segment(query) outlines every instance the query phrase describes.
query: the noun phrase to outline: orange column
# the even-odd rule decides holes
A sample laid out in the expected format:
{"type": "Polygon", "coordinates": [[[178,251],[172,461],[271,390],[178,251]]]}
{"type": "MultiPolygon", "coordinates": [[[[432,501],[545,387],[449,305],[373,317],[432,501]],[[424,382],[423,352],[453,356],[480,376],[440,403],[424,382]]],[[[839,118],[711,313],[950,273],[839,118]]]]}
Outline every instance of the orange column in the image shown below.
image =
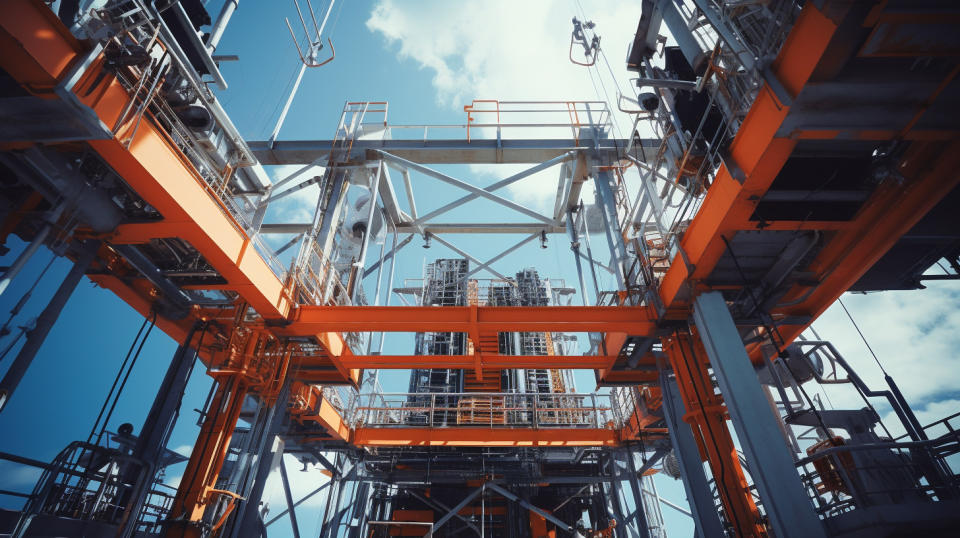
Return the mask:
{"type": "Polygon", "coordinates": [[[167,533],[168,537],[198,538],[202,535],[200,523],[203,518],[207,506],[217,500],[222,492],[215,491],[216,482],[227,454],[231,439],[237,423],[248,388],[243,381],[243,375],[233,374],[218,380],[218,388],[210,406],[169,515],[172,524],[167,533]]]}
{"type": "Polygon", "coordinates": [[[715,393],[708,371],[707,355],[699,341],[687,332],[678,332],[663,341],[663,347],[671,363],[686,410],[683,420],[691,426],[703,457],[708,460],[717,485],[728,523],[733,526],[738,537],[759,537],[767,535],[757,507],[753,500],[731,436],[726,424],[726,409],[720,396],[715,393]]]}

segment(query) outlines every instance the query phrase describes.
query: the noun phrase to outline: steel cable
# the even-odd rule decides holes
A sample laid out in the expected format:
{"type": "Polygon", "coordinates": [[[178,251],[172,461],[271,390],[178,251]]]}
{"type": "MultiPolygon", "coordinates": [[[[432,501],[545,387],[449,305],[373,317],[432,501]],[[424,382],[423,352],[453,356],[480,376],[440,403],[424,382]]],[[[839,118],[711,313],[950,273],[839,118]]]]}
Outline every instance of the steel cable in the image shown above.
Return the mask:
{"type": "MultiPolygon", "coordinates": [[[[105,432],[114,411],[131,373],[137,362],[145,343],[156,324],[157,314],[155,311],[150,324],[142,338],[130,363],[113,399],[113,401],[107,414],[103,421],[102,425],[95,444],[99,445],[105,432]]],[[[124,365],[130,357],[130,351],[128,351],[127,357],[124,361],[124,365]]],[[[116,378],[113,385],[116,386],[116,378]]],[[[145,325],[147,321],[145,318],[145,325]]]]}

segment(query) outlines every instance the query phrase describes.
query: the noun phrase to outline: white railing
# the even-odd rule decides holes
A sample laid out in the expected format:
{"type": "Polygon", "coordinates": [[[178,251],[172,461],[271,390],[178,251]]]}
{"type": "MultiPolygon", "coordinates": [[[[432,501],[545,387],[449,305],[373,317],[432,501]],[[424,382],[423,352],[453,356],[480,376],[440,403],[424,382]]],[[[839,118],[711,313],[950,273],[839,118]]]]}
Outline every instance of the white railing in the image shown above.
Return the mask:
{"type": "Polygon", "coordinates": [[[622,424],[621,414],[611,394],[543,393],[389,393],[385,394],[360,394],[349,420],[354,427],[427,427],[436,428],[466,426],[482,426],[500,428],[525,428],[538,429],[561,428],[587,428],[618,429],[622,424]]]}
{"type": "Polygon", "coordinates": [[[380,136],[384,139],[452,140],[465,139],[469,142],[482,132],[484,139],[502,139],[508,133],[512,139],[533,138],[573,138],[578,144],[599,135],[600,131],[609,132],[612,123],[610,110],[604,101],[503,101],[492,99],[476,99],[464,107],[467,122],[455,124],[418,124],[400,125],[387,123],[387,102],[353,102],[346,105],[337,133],[338,138],[351,136],[356,138],[380,136]]]}

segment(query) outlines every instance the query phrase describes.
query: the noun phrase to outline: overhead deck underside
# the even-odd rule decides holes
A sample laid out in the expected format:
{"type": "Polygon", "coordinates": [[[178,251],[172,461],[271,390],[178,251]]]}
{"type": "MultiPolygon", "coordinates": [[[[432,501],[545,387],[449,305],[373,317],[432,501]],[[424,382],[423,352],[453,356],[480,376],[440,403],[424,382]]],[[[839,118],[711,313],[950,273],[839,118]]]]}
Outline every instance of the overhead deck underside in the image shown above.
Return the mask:
{"type": "MultiPolygon", "coordinates": [[[[912,53],[888,42],[882,52],[858,50],[858,44],[834,36],[838,25],[864,24],[866,13],[823,14],[810,2],[771,68],[788,94],[761,90],[730,148],[729,155],[681,242],[686,258],[675,257],[658,290],[671,319],[687,319],[693,295],[716,286],[732,301],[743,300],[743,285],[767,276],[790,242],[783,233],[812,232],[812,245],[778,283],[778,291],[767,311],[778,320],[784,339],[790,341],[851,286],[957,184],[960,154],[955,128],[926,118],[938,108],[957,101],[956,69],[931,64],[910,91],[926,99],[909,101],[915,113],[888,116],[884,125],[854,123],[855,116],[836,116],[828,126],[814,116],[819,101],[836,99],[840,90],[865,102],[890,100],[887,93],[871,94],[870,89],[892,79],[904,84],[900,58],[912,53]],[[877,179],[876,164],[868,161],[878,143],[889,140],[895,132],[904,147],[896,156],[898,180],[877,179]],[[849,79],[867,57],[890,64],[888,71],[878,70],[870,80],[827,87],[832,81],[849,79]],[[834,172],[842,176],[859,175],[861,181],[842,181],[827,188],[799,188],[792,177],[828,176],[834,172]],[[801,208],[816,199],[813,215],[801,208]],[[864,185],[864,175],[876,178],[875,185],[864,185]],[[756,261],[739,264],[742,255],[756,261]]],[[[103,267],[117,262],[111,248],[177,236],[196,248],[226,281],[215,288],[237,292],[281,335],[312,337],[342,362],[330,361],[339,383],[356,382],[359,365],[375,364],[373,357],[351,359],[337,332],[446,330],[478,333],[504,331],[604,332],[622,344],[629,335],[649,339],[656,334],[656,322],[642,310],[626,308],[584,308],[571,317],[549,307],[532,317],[519,311],[488,319],[486,310],[411,308],[402,315],[372,307],[296,307],[287,287],[254,248],[250,235],[233,219],[160,127],[147,117],[127,146],[114,133],[85,142],[145,201],[162,213],[161,221],[123,223],[111,234],[91,234],[108,242],[103,267]]],[[[33,100],[65,99],[74,114],[90,113],[104,125],[113,125],[131,97],[111,76],[89,95],[85,93],[101,70],[102,58],[87,53],[41,2],[8,2],[10,16],[1,23],[2,68],[25,88],[54,88],[68,82],[67,93],[36,95],[33,100]],[[36,28],[48,28],[41,38],[36,28]]],[[[540,163],[587,144],[585,140],[432,140],[356,141],[350,157],[363,162],[382,150],[416,163],[540,163]]],[[[157,288],[144,276],[129,268],[126,274],[91,275],[96,282],[113,291],[146,317],[156,298],[157,288]]],[[[322,162],[333,142],[280,142],[271,150],[263,143],[250,144],[264,164],[322,162]]],[[[622,367],[627,357],[601,372],[601,380],[622,383],[650,382],[651,355],[632,367],[622,367]]],[[[160,316],[159,327],[181,341],[194,319],[160,316]]],[[[409,368],[414,359],[380,357],[377,367],[409,368]]],[[[609,140],[598,149],[616,156],[624,141],[609,140]]],[[[575,359],[544,357],[543,363],[559,367],[575,359]]],[[[582,364],[593,367],[611,357],[589,357],[582,364]]],[[[495,370],[506,366],[503,359],[485,363],[495,370]]],[[[881,15],[872,24],[896,24],[881,15]]],[[[424,364],[439,364],[438,357],[423,357],[424,364]]],[[[16,155],[22,144],[4,147],[16,155]]],[[[463,364],[465,357],[455,357],[450,364],[463,364]]],[[[48,148],[58,149],[56,140],[47,140],[48,148]]]]}

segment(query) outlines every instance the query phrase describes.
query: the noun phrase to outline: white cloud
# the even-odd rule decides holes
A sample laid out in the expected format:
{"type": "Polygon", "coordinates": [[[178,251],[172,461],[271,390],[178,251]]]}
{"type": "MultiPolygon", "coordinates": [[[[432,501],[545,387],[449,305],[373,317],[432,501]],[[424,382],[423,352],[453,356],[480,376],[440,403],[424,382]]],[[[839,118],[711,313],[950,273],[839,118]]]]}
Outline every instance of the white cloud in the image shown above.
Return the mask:
{"type": "Polygon", "coordinates": [[[164,482],[167,486],[174,488],[179,488],[180,484],[182,480],[182,475],[175,475],[165,479],[164,482]]]}
{"type": "MultiPolygon", "coordinates": [[[[603,96],[603,87],[596,77],[602,76],[610,103],[617,101],[617,90],[603,59],[598,61],[599,75],[593,71],[596,83],[591,82],[591,70],[572,64],[568,59],[572,16],[584,19],[573,0],[546,0],[535,2],[499,0],[486,2],[479,9],[467,9],[461,4],[437,0],[413,3],[381,0],[371,13],[366,27],[383,36],[401,59],[411,59],[433,74],[432,82],[440,105],[458,110],[475,99],[526,100],[597,100],[597,91],[603,96]]],[[[624,89],[627,84],[624,60],[627,47],[632,40],[640,13],[640,3],[609,0],[596,0],[586,6],[586,17],[594,22],[610,66],[624,89]]],[[[544,211],[553,209],[552,200],[556,193],[557,171],[549,169],[506,188],[514,199],[544,211]]],[[[503,138],[560,137],[573,135],[568,128],[548,131],[504,128],[503,138]]],[[[556,123],[567,121],[565,111],[554,115],[515,116],[513,120],[503,117],[502,123],[532,121],[556,123]]],[[[508,175],[523,168],[475,166],[471,169],[480,176],[508,175]]],[[[624,131],[630,126],[622,117],[618,123],[624,131]]],[[[582,51],[574,49],[574,57],[581,61],[582,51]]],[[[564,110],[565,104],[559,103],[556,108],[564,110]]]]}
{"type": "MultiPolygon", "coordinates": [[[[866,294],[845,294],[842,299],[881,363],[901,390],[923,426],[960,410],[956,372],[960,370],[960,357],[956,352],[960,343],[960,285],[956,282],[930,282],[927,290],[895,291],[866,294]]],[[[855,328],[839,304],[834,304],[812,325],[821,338],[830,341],[872,390],[889,390],[883,373],[855,328]]],[[[859,408],[865,405],[851,385],[831,385],[826,392],[834,408],[859,408]]],[[[871,398],[871,403],[875,406],[894,436],[903,433],[903,429],[883,398],[871,398]]],[[[814,337],[808,330],[808,338],[814,337]]]]}
{"type": "Polygon", "coordinates": [[[173,451],[183,456],[188,457],[192,454],[193,446],[191,445],[180,445],[173,449],[173,451]]]}
{"type": "MultiPolygon", "coordinates": [[[[926,426],[960,411],[960,399],[949,399],[930,403],[922,407],[913,407],[914,412],[921,426],[926,426]]],[[[883,415],[883,421],[894,437],[902,435],[906,432],[895,413],[891,411],[883,415]]],[[[947,433],[947,428],[941,424],[930,429],[926,432],[931,438],[947,433]]],[[[948,422],[954,429],[960,425],[960,420],[954,419],[948,422]]]]}
{"type": "MultiPolygon", "coordinates": [[[[895,291],[867,294],[846,294],[842,299],[882,364],[899,385],[908,400],[919,403],[928,401],[940,394],[957,390],[957,372],[960,367],[960,357],[956,352],[960,344],[960,287],[954,282],[930,282],[927,290],[913,291],[895,291]]],[[[855,366],[869,384],[877,386],[885,384],[882,374],[859,335],[838,303],[823,314],[813,326],[823,338],[831,340],[848,361],[855,366]]]]}
{"type": "MultiPolygon", "coordinates": [[[[331,479],[322,470],[321,466],[308,466],[305,471],[303,466],[294,455],[285,454],[283,458],[290,481],[292,497],[295,503],[331,479]]],[[[274,517],[286,508],[286,502],[279,471],[275,471],[270,475],[265,486],[263,499],[271,507],[268,519],[274,517]]],[[[297,507],[298,514],[304,511],[325,507],[327,490],[326,489],[309,498],[297,507]]]]}

